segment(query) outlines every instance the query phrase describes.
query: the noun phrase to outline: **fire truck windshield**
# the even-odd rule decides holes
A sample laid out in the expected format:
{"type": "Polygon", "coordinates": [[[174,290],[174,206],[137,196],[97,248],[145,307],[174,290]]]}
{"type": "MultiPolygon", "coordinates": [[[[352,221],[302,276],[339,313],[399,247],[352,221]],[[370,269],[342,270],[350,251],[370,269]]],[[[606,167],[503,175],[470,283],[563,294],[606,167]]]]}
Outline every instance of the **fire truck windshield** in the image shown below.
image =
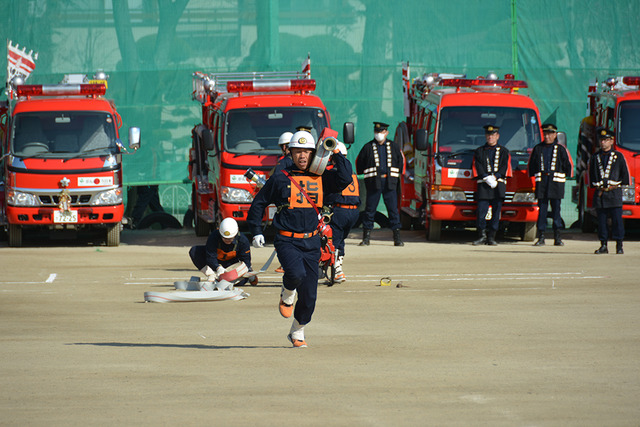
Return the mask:
{"type": "Polygon", "coordinates": [[[280,135],[285,132],[295,132],[297,127],[303,126],[309,128],[312,135],[317,139],[321,131],[328,125],[325,113],[321,109],[313,108],[255,108],[230,111],[227,116],[225,143],[225,151],[236,154],[281,154],[278,142],[280,135]]]}
{"type": "Polygon", "coordinates": [[[51,112],[21,113],[16,115],[13,122],[12,132],[11,151],[15,156],[24,157],[63,158],[102,155],[118,152],[114,119],[110,114],[97,112],[63,111],[51,112]]]}
{"type": "Polygon", "coordinates": [[[475,149],[485,144],[486,140],[483,126],[488,125],[499,126],[499,144],[507,148],[512,153],[512,157],[517,156],[527,157],[534,146],[541,141],[538,119],[534,110],[508,107],[447,107],[442,109],[438,126],[437,152],[442,165],[450,167],[470,167],[475,149]]]}
{"type": "Polygon", "coordinates": [[[620,110],[618,126],[618,137],[616,143],[620,147],[638,152],[640,152],[640,101],[627,101],[620,103],[620,110]]]}

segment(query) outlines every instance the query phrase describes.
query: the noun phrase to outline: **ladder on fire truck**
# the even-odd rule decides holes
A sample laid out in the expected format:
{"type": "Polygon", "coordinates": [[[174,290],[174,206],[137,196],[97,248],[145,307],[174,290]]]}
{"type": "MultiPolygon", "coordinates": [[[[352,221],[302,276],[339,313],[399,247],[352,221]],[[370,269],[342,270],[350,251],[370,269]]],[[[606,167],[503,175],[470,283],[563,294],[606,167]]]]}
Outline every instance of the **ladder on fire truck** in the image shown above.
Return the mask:
{"type": "Polygon", "coordinates": [[[204,104],[209,101],[207,95],[211,94],[213,98],[234,93],[240,95],[244,92],[258,93],[263,92],[294,92],[306,93],[314,91],[317,83],[311,78],[310,69],[310,55],[303,62],[301,71],[276,71],[254,72],[222,73],[212,73],[194,72],[192,80],[193,89],[192,99],[204,104]]]}

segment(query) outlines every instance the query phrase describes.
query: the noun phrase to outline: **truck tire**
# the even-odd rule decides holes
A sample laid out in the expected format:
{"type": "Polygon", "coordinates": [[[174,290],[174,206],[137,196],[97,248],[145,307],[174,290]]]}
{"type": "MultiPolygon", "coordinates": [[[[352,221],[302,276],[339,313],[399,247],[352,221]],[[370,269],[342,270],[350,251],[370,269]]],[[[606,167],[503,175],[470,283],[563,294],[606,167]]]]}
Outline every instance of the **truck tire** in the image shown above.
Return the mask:
{"type": "Polygon", "coordinates": [[[106,240],[106,245],[112,247],[119,246],[120,242],[120,223],[111,224],[107,225],[106,240]]]}
{"type": "Polygon", "coordinates": [[[579,211],[578,218],[582,232],[585,233],[591,233],[595,232],[596,228],[596,223],[594,219],[590,213],[585,208],[587,201],[586,191],[586,187],[581,186],[580,196],[579,200],[578,211],[579,211]]]}
{"type": "Polygon", "coordinates": [[[11,247],[22,247],[22,229],[20,225],[14,224],[9,224],[8,229],[8,245],[11,247]]]}
{"type": "Polygon", "coordinates": [[[522,224],[521,240],[524,241],[529,242],[534,240],[536,236],[536,222],[526,222],[522,224]]]}
{"type": "Polygon", "coordinates": [[[438,241],[441,239],[442,221],[438,220],[430,220],[428,224],[427,233],[427,240],[430,241],[438,241]]]}

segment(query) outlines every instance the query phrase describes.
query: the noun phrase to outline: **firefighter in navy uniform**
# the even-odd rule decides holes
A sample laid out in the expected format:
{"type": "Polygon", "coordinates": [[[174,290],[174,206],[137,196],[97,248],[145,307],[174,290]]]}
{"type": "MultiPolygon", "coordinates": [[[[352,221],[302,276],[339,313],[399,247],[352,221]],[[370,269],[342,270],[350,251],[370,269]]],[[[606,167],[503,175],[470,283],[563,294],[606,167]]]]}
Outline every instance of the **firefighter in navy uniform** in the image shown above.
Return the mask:
{"type": "Polygon", "coordinates": [[[499,225],[502,204],[505,198],[507,178],[511,176],[510,152],[505,147],[498,145],[499,135],[499,127],[492,125],[484,125],[486,144],[476,149],[474,153],[473,166],[473,174],[477,182],[476,198],[477,204],[477,226],[479,237],[472,245],[497,245],[495,238],[499,225]],[[487,215],[490,211],[490,219],[487,223],[487,215]]]}
{"type": "Polygon", "coordinates": [[[325,171],[320,177],[307,171],[311,163],[316,146],[313,136],[308,131],[299,131],[294,134],[289,147],[294,165],[275,173],[266,183],[255,197],[248,212],[247,221],[253,234],[253,243],[255,247],[262,247],[264,243],[261,224],[265,209],[272,203],[276,205],[277,210],[272,223],[277,230],[274,240],[274,244],[278,258],[284,270],[283,281],[279,305],[281,315],[287,318],[293,315],[294,319],[288,337],[294,347],[307,347],[303,329],[310,321],[316,305],[321,249],[321,241],[318,228],[321,219],[319,210],[322,206],[325,193],[340,192],[350,184],[352,167],[348,160],[336,148],[333,155],[334,167],[325,171]],[[298,298],[294,308],[296,293],[298,298]]]}
{"type": "Polygon", "coordinates": [[[563,226],[561,215],[561,202],[564,197],[566,178],[573,175],[573,165],[569,154],[566,148],[557,142],[557,127],[553,124],[546,124],[542,127],[544,138],[544,142],[538,144],[534,147],[529,159],[528,168],[529,177],[535,177],[535,195],[538,202],[539,211],[537,223],[537,240],[533,246],[540,246],[545,245],[545,238],[544,234],[547,224],[548,209],[550,204],[553,215],[552,227],[554,232],[554,246],[564,246],[561,237],[561,230],[563,226]]]}
{"type": "Polygon", "coordinates": [[[594,253],[599,254],[608,253],[609,231],[606,219],[611,218],[611,238],[616,241],[616,254],[623,254],[624,223],[622,217],[622,185],[629,185],[630,180],[628,168],[624,156],[619,152],[613,149],[614,141],[614,134],[610,129],[599,128],[597,133],[601,149],[592,156],[589,162],[589,176],[590,186],[596,189],[593,198],[593,205],[596,209],[598,224],[598,235],[601,245],[594,253]]]}
{"type": "Polygon", "coordinates": [[[398,209],[397,191],[404,161],[400,147],[387,138],[389,125],[381,122],[374,122],[374,139],[365,144],[358,155],[356,161],[356,170],[358,174],[363,174],[366,190],[365,209],[363,213],[363,238],[359,245],[369,245],[371,232],[373,228],[375,214],[381,196],[382,196],[388,213],[395,246],[404,246],[399,233],[401,225],[398,209]]]}
{"type": "MultiPolygon", "coordinates": [[[[234,218],[226,218],[221,222],[218,230],[211,232],[205,245],[200,245],[191,247],[189,254],[192,261],[197,268],[206,275],[209,281],[217,281],[221,275],[225,272],[225,268],[239,262],[244,262],[249,270],[251,270],[251,247],[248,238],[239,232],[238,224],[234,218]]],[[[259,282],[256,275],[250,280],[250,284],[255,286],[259,282]]],[[[249,279],[244,279],[237,283],[240,285],[246,283],[249,279]]]]}
{"type": "MultiPolygon", "coordinates": [[[[351,183],[340,193],[330,193],[326,194],[325,205],[332,206],[332,214],[330,224],[333,235],[333,242],[336,249],[335,274],[335,281],[339,283],[346,281],[346,276],[343,270],[343,265],[345,253],[345,238],[348,237],[350,231],[357,221],[359,217],[359,212],[358,208],[361,202],[359,194],[359,185],[357,175],[353,174],[351,183]]],[[[338,147],[343,155],[347,155],[346,147],[342,142],[338,142],[338,147]]]]}

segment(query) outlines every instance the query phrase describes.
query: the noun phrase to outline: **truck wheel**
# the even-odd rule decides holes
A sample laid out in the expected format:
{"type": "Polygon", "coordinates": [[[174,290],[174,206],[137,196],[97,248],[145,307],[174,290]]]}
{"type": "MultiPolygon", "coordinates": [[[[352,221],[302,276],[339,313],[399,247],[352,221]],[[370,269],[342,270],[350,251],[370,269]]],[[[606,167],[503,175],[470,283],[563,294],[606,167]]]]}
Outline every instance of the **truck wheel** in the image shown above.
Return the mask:
{"type": "Polygon", "coordinates": [[[210,224],[200,218],[196,213],[194,216],[194,219],[196,236],[200,237],[207,236],[209,235],[210,231],[210,224]]]}
{"type": "Polygon", "coordinates": [[[439,241],[441,238],[442,222],[439,220],[430,220],[429,223],[427,231],[427,240],[430,241],[439,241]]]}
{"type": "Polygon", "coordinates": [[[580,195],[580,202],[578,207],[579,215],[579,221],[581,229],[583,233],[591,233],[595,232],[596,228],[596,224],[591,214],[587,211],[585,207],[587,202],[586,188],[582,188],[580,195]]]}
{"type": "Polygon", "coordinates": [[[112,247],[119,246],[120,242],[120,223],[114,223],[116,224],[111,224],[107,226],[106,241],[106,245],[112,247]]]}
{"type": "Polygon", "coordinates": [[[536,222],[525,222],[522,226],[521,240],[524,241],[529,242],[534,240],[536,236],[536,222]]]}
{"type": "Polygon", "coordinates": [[[413,222],[413,218],[408,214],[402,211],[400,211],[400,215],[401,229],[404,230],[410,230],[412,226],[413,222]]]}
{"type": "Polygon", "coordinates": [[[20,225],[14,224],[9,224],[8,231],[8,245],[11,247],[22,247],[22,229],[20,225]]]}

